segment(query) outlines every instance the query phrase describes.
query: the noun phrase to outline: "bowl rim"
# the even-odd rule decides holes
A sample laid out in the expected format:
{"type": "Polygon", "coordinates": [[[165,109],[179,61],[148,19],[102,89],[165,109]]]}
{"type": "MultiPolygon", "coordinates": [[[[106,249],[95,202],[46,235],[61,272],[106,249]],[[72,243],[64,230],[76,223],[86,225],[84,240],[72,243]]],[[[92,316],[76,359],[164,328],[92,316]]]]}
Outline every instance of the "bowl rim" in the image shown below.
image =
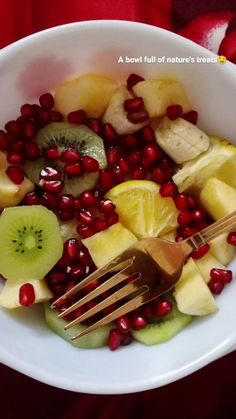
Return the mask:
{"type": "MultiPolygon", "coordinates": [[[[198,358],[188,364],[164,374],[151,379],[143,379],[133,381],[125,382],[121,384],[113,383],[110,385],[90,382],[82,383],[62,377],[58,377],[53,374],[41,369],[30,363],[27,363],[0,346],[0,351],[1,361],[7,366],[43,383],[67,390],[84,393],[99,394],[124,394],[138,392],[163,386],[191,374],[201,368],[234,350],[236,345],[236,332],[230,335],[226,340],[212,350],[208,351],[205,355],[198,358]]],[[[132,28],[141,29],[147,32],[151,32],[155,31],[157,35],[163,34],[172,41],[178,38],[184,47],[192,45],[196,51],[210,57],[217,55],[203,47],[183,37],[168,30],[144,23],[124,20],[119,20],[101,19],[99,20],[92,20],[69,23],[48,28],[27,36],[5,47],[0,50],[0,61],[8,58],[20,49],[25,47],[30,41],[35,42],[43,40],[47,35],[52,36],[57,32],[67,30],[72,32],[78,28],[100,28],[102,24],[104,29],[112,27],[128,29],[132,28]]],[[[235,65],[228,61],[224,71],[235,72],[235,65]]]]}

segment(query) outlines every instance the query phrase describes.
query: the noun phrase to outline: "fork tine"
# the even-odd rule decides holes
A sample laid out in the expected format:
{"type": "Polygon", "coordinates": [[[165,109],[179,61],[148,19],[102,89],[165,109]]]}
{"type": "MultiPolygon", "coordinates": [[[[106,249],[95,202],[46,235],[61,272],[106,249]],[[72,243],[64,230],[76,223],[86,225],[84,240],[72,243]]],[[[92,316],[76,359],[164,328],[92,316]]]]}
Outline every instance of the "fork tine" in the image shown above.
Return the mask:
{"type": "Polygon", "coordinates": [[[149,289],[148,286],[144,285],[138,290],[140,290],[140,294],[121,306],[120,307],[90,326],[78,334],[72,337],[71,339],[74,340],[87,334],[98,328],[99,326],[103,326],[111,322],[121,316],[137,308],[142,304],[144,300],[144,296],[149,289]]]}
{"type": "Polygon", "coordinates": [[[55,308],[59,302],[73,295],[82,289],[91,282],[95,280],[109,272],[111,272],[116,269],[119,270],[119,267],[122,268],[124,264],[128,261],[134,260],[131,258],[124,261],[118,261],[122,258],[118,258],[108,263],[102,267],[99,268],[83,280],[61,296],[55,301],[51,304],[51,308],[55,308]]]}
{"type": "Polygon", "coordinates": [[[66,330],[85,320],[89,318],[93,315],[99,312],[109,306],[115,302],[116,302],[127,296],[133,292],[138,290],[136,283],[140,277],[140,273],[137,278],[132,281],[132,283],[130,283],[124,286],[114,293],[90,309],[80,316],[73,320],[64,327],[65,331],[66,330]]]}
{"type": "Polygon", "coordinates": [[[62,312],[58,315],[59,319],[61,317],[63,318],[76,309],[80,307],[94,298],[95,298],[104,292],[123,281],[127,277],[128,273],[126,272],[129,267],[132,266],[133,261],[131,260],[127,260],[127,263],[125,267],[120,271],[116,274],[114,275],[88,294],[62,312]]]}

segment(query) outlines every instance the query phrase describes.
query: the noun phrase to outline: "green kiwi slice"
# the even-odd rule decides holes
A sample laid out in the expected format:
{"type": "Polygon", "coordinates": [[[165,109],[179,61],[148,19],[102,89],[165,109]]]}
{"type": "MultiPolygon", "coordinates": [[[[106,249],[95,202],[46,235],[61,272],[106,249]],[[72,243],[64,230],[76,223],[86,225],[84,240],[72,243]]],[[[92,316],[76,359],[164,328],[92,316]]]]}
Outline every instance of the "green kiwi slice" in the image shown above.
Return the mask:
{"type": "MultiPolygon", "coordinates": [[[[72,124],[65,122],[53,122],[41,129],[39,131],[35,139],[37,143],[41,153],[49,147],[57,147],[61,152],[67,148],[73,148],[80,152],[82,156],[90,156],[97,160],[99,164],[99,168],[102,169],[106,167],[107,163],[103,140],[96,134],[86,126],[81,124],[80,125],[72,124]]],[[[63,173],[63,166],[59,161],[52,162],[43,157],[35,161],[28,161],[24,167],[26,173],[30,180],[35,184],[39,185],[39,175],[41,170],[45,167],[49,166],[62,171],[62,178],[64,182],[64,186],[63,193],[69,193],[77,196],[84,191],[92,189],[96,185],[98,177],[98,173],[86,173],[79,177],[71,177],[63,173]]]]}
{"type": "Polygon", "coordinates": [[[7,279],[20,282],[35,279],[42,279],[50,270],[55,264],[61,256],[63,251],[63,243],[57,218],[55,214],[46,208],[40,205],[34,206],[21,206],[4,209],[0,217],[0,274],[7,279]]]}
{"type": "Polygon", "coordinates": [[[71,328],[65,331],[64,328],[68,322],[61,318],[58,318],[58,310],[52,309],[48,303],[44,303],[44,310],[45,320],[48,327],[54,332],[74,346],[81,348],[93,349],[104,346],[107,344],[109,333],[114,325],[110,324],[100,327],[94,331],[89,333],[82,337],[73,341],[71,338],[82,331],[87,327],[83,325],[78,324],[71,328]]]}
{"type": "Polygon", "coordinates": [[[174,304],[171,314],[165,317],[167,318],[160,318],[156,321],[148,324],[145,328],[138,330],[132,330],[132,334],[135,340],[136,340],[147,345],[153,345],[165,342],[171,339],[189,324],[190,324],[192,320],[192,316],[181,313],[177,308],[176,304],[174,304]]]}

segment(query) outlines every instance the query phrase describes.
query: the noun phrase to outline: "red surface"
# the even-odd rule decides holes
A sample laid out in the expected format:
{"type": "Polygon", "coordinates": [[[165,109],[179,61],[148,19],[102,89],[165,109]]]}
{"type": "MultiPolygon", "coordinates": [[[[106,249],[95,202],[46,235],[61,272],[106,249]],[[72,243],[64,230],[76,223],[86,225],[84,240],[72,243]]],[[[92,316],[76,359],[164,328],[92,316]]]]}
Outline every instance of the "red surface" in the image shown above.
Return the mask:
{"type": "MultiPolygon", "coordinates": [[[[133,418],[138,419],[159,418],[168,419],[174,417],[178,419],[236,419],[235,395],[236,389],[236,351],[184,379],[159,389],[136,394],[112,396],[100,396],[79,394],[57,389],[43,384],[29,378],[2,365],[0,367],[0,419],[110,419],[118,419],[133,418]]],[[[193,35],[187,26],[190,20],[194,21],[201,14],[217,11],[230,11],[236,13],[236,7],[235,0],[187,0],[173,0],[172,5],[170,0],[66,0],[0,0],[0,48],[28,34],[53,26],[80,20],[97,19],[125,19],[148,23],[169,29],[178,28],[183,28],[187,37],[191,39],[193,35]]],[[[235,42],[231,45],[227,38],[226,44],[229,57],[235,47],[235,42]]],[[[204,31],[208,31],[209,24],[204,31]]],[[[231,29],[235,30],[234,23],[231,29]]]]}

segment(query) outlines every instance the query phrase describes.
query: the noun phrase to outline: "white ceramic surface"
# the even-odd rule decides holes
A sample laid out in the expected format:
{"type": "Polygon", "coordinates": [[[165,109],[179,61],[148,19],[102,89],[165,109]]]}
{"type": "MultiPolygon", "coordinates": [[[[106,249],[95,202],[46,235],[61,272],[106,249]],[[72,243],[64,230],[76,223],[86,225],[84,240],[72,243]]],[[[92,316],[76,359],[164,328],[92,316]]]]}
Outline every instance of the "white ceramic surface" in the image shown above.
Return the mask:
{"type": "MultiPolygon", "coordinates": [[[[43,92],[54,89],[57,83],[89,70],[109,74],[124,79],[132,71],[147,76],[171,76],[183,82],[190,96],[193,106],[200,114],[199,125],[209,133],[227,137],[236,143],[235,132],[235,101],[236,79],[235,66],[229,63],[224,65],[214,64],[126,64],[118,63],[119,57],[164,57],[215,57],[213,54],[191,42],[161,29],[146,25],[122,21],[96,21],[71,24],[47,30],[24,39],[0,51],[0,126],[18,115],[20,105],[34,100],[43,92]]],[[[44,324],[41,308],[21,309],[14,315],[0,309],[0,361],[5,364],[29,376],[51,385],[74,391],[103,394],[128,393],[158,387],[179,379],[197,370],[234,349],[236,344],[236,307],[235,303],[236,280],[216,299],[220,310],[215,314],[198,320],[170,341],[159,346],[147,347],[136,343],[113,352],[105,348],[97,350],[80,350],[74,348],[47,329],[44,324]]],[[[236,264],[232,264],[232,269],[236,270],[236,264]]]]}

